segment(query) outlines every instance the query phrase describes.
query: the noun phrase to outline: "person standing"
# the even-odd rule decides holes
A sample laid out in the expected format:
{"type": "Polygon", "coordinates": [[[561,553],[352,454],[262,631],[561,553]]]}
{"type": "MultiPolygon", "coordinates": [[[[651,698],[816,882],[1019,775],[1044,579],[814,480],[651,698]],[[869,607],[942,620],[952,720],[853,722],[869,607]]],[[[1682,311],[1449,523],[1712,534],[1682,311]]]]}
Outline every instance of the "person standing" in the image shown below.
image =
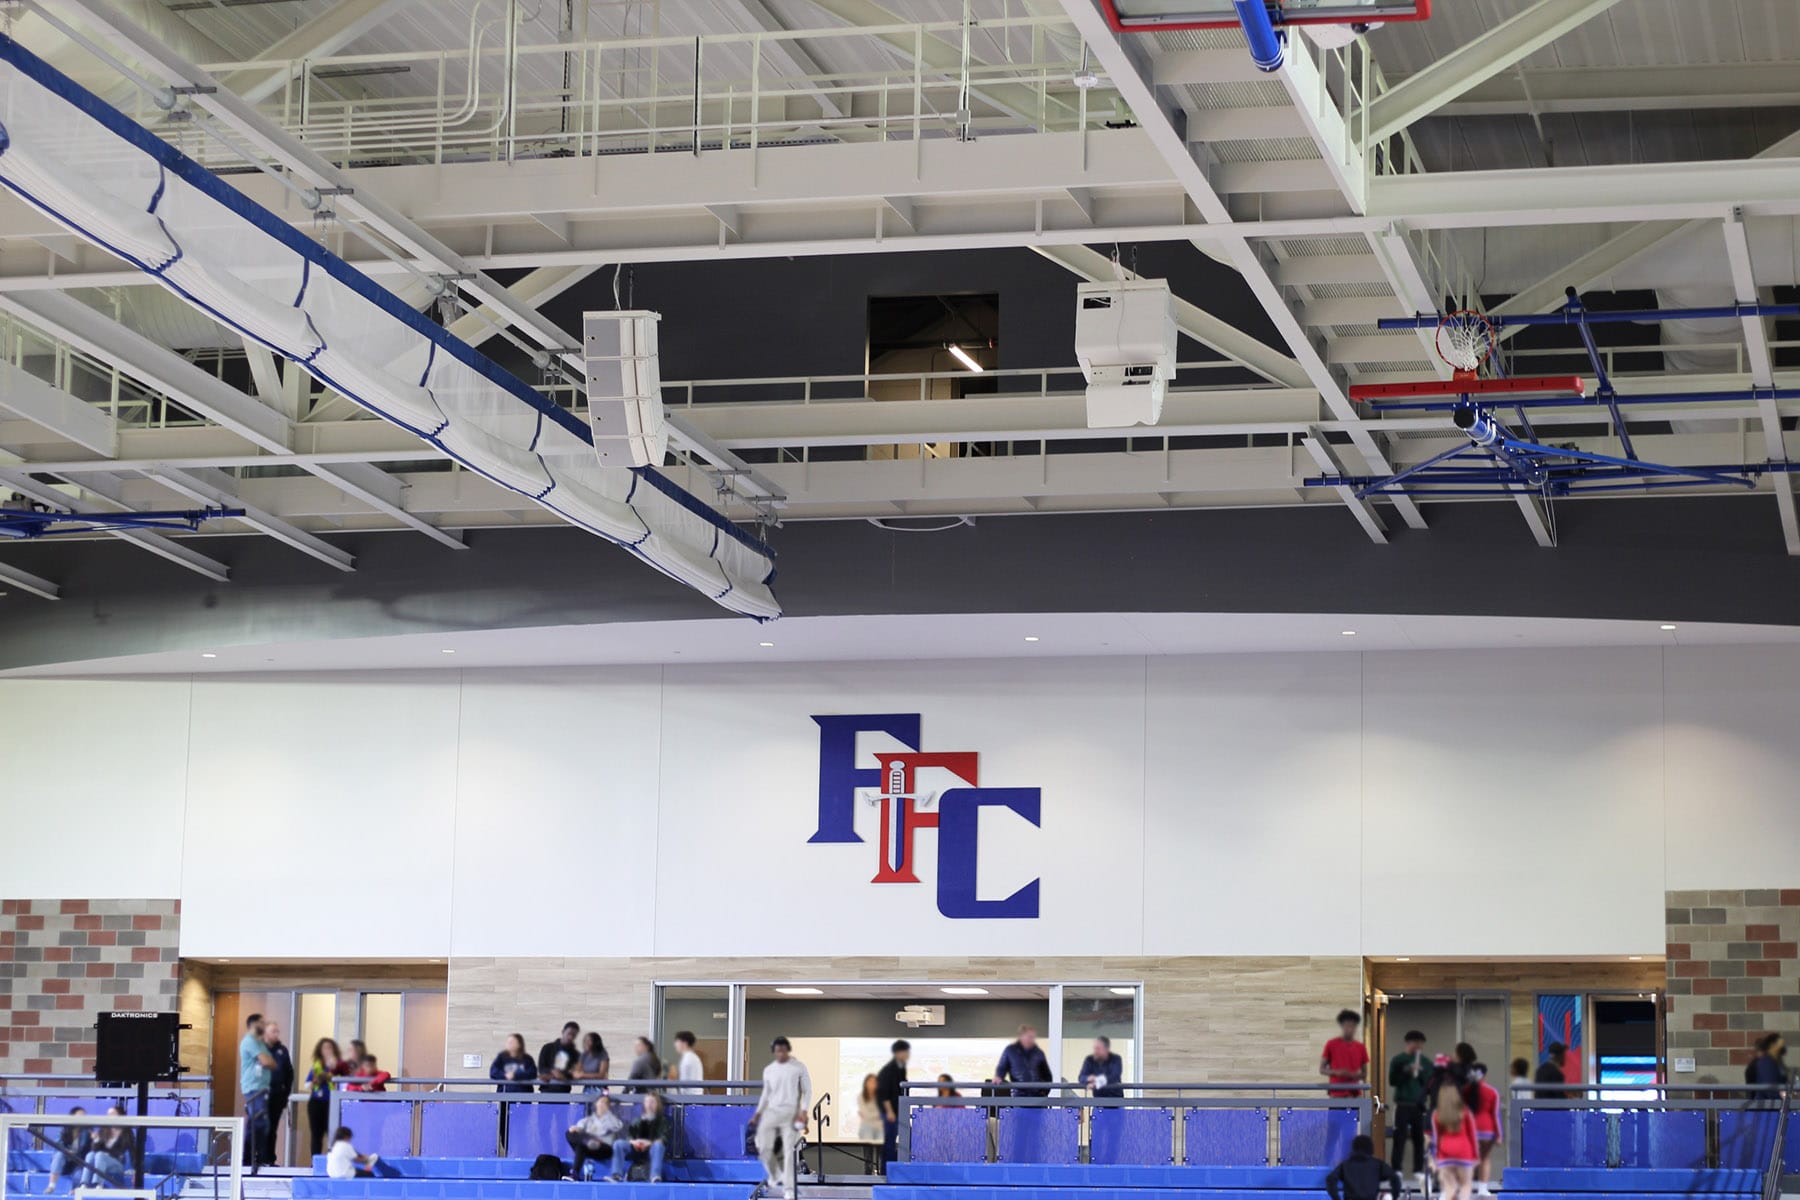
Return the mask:
{"type": "Polygon", "coordinates": [[[1414,1174],[1422,1177],[1425,1170],[1424,1137],[1426,1085],[1432,1071],[1432,1063],[1423,1053],[1427,1038],[1421,1031],[1411,1030],[1404,1035],[1404,1049],[1391,1060],[1388,1072],[1388,1101],[1394,1112],[1394,1130],[1390,1164],[1396,1173],[1402,1172],[1405,1148],[1412,1147],[1414,1174]]]}
{"type": "Polygon", "coordinates": [[[1785,1061],[1786,1045],[1784,1037],[1777,1033],[1766,1033],[1755,1042],[1756,1054],[1746,1066],[1745,1082],[1752,1086],[1778,1088],[1786,1085],[1789,1077],[1785,1061]]]}
{"type": "Polygon", "coordinates": [[[309,1128],[310,1154],[315,1157],[325,1152],[331,1090],[336,1076],[341,1074],[338,1046],[334,1039],[327,1037],[318,1040],[312,1053],[309,1071],[304,1082],[308,1089],[307,1111],[309,1128]]]}
{"type": "Polygon", "coordinates": [[[1477,1103],[1473,1107],[1479,1156],[1475,1187],[1477,1195],[1489,1197],[1493,1154],[1503,1138],[1500,1109],[1500,1098],[1497,1089],[1486,1081],[1487,1068],[1485,1063],[1475,1062],[1469,1071],[1470,1085],[1475,1093],[1477,1103]]]}
{"type": "Polygon", "coordinates": [[[1122,1085],[1122,1059],[1111,1053],[1110,1039],[1102,1034],[1094,1039],[1091,1053],[1085,1057],[1078,1074],[1078,1082],[1097,1098],[1123,1098],[1124,1092],[1122,1085]]]}
{"type": "Polygon", "coordinates": [[[639,1036],[634,1041],[634,1058],[628,1074],[629,1080],[653,1080],[662,1078],[663,1074],[662,1064],[654,1049],[653,1043],[647,1036],[639,1036]]]}
{"type": "MultiPolygon", "coordinates": [[[[1535,1085],[1562,1085],[1567,1082],[1564,1069],[1567,1051],[1566,1045],[1560,1042],[1552,1042],[1545,1048],[1546,1059],[1538,1065],[1533,1081],[1535,1085]]],[[[1534,1090],[1535,1099],[1558,1100],[1568,1098],[1569,1094],[1559,1086],[1551,1086],[1542,1090],[1534,1090]]]]}
{"type": "MultiPolygon", "coordinates": [[[[1001,1083],[1047,1085],[1053,1078],[1045,1053],[1037,1044],[1035,1027],[1023,1025],[1018,1028],[1017,1039],[1004,1049],[996,1068],[994,1082],[1001,1083]]],[[[1049,1090],[1045,1086],[1023,1087],[1016,1086],[1010,1089],[996,1088],[995,1095],[1026,1094],[1042,1094],[1049,1090]]]]}
{"type": "Polygon", "coordinates": [[[253,1013],[245,1019],[246,1032],[239,1045],[239,1081],[246,1123],[245,1157],[254,1175],[263,1165],[272,1165],[272,1160],[265,1161],[264,1155],[269,1143],[269,1090],[276,1062],[263,1040],[265,1026],[261,1013],[253,1013]]]}
{"type": "Polygon", "coordinates": [[[864,1076],[858,1098],[858,1124],[857,1141],[878,1144],[882,1139],[883,1119],[882,1105],[878,1097],[878,1077],[874,1072],[864,1076]]]}
{"type": "Polygon", "coordinates": [[[508,1036],[503,1051],[498,1054],[490,1066],[490,1079],[501,1082],[501,1086],[497,1090],[502,1093],[528,1093],[533,1090],[528,1084],[537,1078],[537,1065],[526,1053],[522,1036],[515,1033],[508,1036]]]}
{"type": "MultiPolygon", "coordinates": [[[[674,1042],[677,1058],[677,1079],[688,1083],[703,1081],[705,1077],[704,1064],[695,1049],[697,1035],[687,1030],[682,1030],[675,1035],[674,1042]]],[[[677,1090],[683,1095],[702,1095],[703,1089],[699,1087],[685,1087],[677,1090]]]]}
{"type": "Polygon", "coordinates": [[[903,1038],[892,1043],[890,1060],[881,1068],[876,1077],[876,1097],[881,1107],[882,1133],[881,1161],[885,1175],[886,1167],[897,1159],[898,1114],[907,1080],[907,1066],[910,1056],[910,1043],[903,1038]]]}
{"type": "Polygon", "coordinates": [[[548,1081],[540,1085],[539,1091],[545,1093],[567,1093],[572,1091],[567,1082],[572,1079],[580,1058],[577,1040],[581,1030],[577,1022],[569,1021],[562,1028],[559,1038],[545,1043],[540,1050],[537,1061],[538,1079],[548,1081]]]}
{"type": "Polygon", "coordinates": [[[766,1195],[772,1200],[792,1200],[798,1139],[806,1131],[812,1095],[810,1075],[803,1063],[792,1057],[791,1044],[785,1036],[778,1036],[771,1043],[772,1060],[762,1072],[762,1088],[752,1119],[755,1125],[755,1146],[768,1178],[766,1195]]]}
{"type": "Polygon", "coordinates": [[[1460,1089],[1447,1085],[1437,1090],[1431,1117],[1432,1154],[1437,1166],[1442,1200],[1469,1200],[1474,1169],[1480,1158],[1475,1119],[1468,1111],[1460,1089]]]}
{"type": "Polygon", "coordinates": [[[1319,1074],[1327,1077],[1336,1086],[1328,1090],[1328,1096],[1335,1098],[1356,1098],[1363,1094],[1362,1088],[1355,1086],[1365,1084],[1369,1057],[1368,1051],[1358,1037],[1361,1018],[1357,1012],[1345,1008],[1336,1016],[1341,1035],[1325,1043],[1319,1065],[1319,1074]]]}
{"type": "Polygon", "coordinates": [[[1531,1084],[1531,1070],[1529,1061],[1522,1057],[1513,1059],[1510,1065],[1510,1075],[1509,1088],[1512,1098],[1529,1097],[1531,1084]]]}
{"type": "Polygon", "coordinates": [[[282,1042],[280,1027],[275,1021],[265,1021],[264,1043],[275,1063],[272,1069],[269,1090],[269,1128],[265,1153],[266,1161],[272,1165],[281,1163],[283,1156],[279,1153],[281,1123],[288,1110],[296,1079],[295,1068],[289,1048],[282,1042]]]}
{"type": "Polygon", "coordinates": [[[610,1059],[602,1037],[596,1032],[589,1031],[583,1038],[580,1058],[572,1074],[575,1079],[585,1081],[584,1092],[596,1093],[604,1090],[603,1084],[594,1081],[606,1080],[610,1072],[610,1059]]]}

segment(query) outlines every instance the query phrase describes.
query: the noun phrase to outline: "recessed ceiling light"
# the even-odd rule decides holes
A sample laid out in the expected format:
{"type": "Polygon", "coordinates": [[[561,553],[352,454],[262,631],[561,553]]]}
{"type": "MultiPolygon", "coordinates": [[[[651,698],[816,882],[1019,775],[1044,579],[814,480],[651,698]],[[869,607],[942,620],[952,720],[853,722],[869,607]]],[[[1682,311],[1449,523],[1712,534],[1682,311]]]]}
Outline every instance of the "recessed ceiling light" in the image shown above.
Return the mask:
{"type": "Polygon", "coordinates": [[[791,996],[803,996],[824,995],[823,989],[814,987],[778,987],[774,990],[779,994],[791,996]]]}
{"type": "Polygon", "coordinates": [[[759,641],[759,646],[763,648],[772,648],[776,645],[771,641],[759,641]]]}
{"type": "Polygon", "coordinates": [[[1668,623],[1664,623],[1658,627],[1663,631],[1675,631],[1678,627],[1674,624],[1668,623]]]}
{"type": "Polygon", "coordinates": [[[987,989],[979,987],[955,986],[946,986],[939,989],[944,995],[961,996],[981,996],[990,994],[987,989]]]}
{"type": "Polygon", "coordinates": [[[1033,635],[1028,635],[1024,637],[1024,641],[1028,643],[1036,643],[1040,641],[1040,637],[1033,635]]]}
{"type": "Polygon", "coordinates": [[[456,650],[451,648],[443,648],[439,652],[447,655],[456,653],[456,650]]]}
{"type": "Polygon", "coordinates": [[[201,657],[204,659],[215,659],[218,655],[213,652],[202,652],[201,657]]]}
{"type": "Polygon", "coordinates": [[[1346,637],[1352,637],[1357,635],[1357,631],[1348,629],[1340,631],[1340,635],[1346,637]]]}
{"type": "Polygon", "coordinates": [[[1123,996],[1132,996],[1136,994],[1136,989],[1132,987],[1112,987],[1108,989],[1112,994],[1123,996]]]}

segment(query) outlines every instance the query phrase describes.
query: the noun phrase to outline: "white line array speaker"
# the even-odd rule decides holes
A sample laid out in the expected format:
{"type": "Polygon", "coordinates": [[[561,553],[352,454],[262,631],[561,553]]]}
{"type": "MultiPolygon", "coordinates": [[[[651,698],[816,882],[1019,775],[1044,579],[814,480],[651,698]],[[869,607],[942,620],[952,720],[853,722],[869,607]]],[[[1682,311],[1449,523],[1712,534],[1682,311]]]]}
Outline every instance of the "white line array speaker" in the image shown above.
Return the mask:
{"type": "Polygon", "coordinates": [[[655,467],[663,464],[667,442],[657,345],[657,313],[641,310],[584,312],[583,341],[590,423],[595,453],[602,465],[616,467],[655,467]]]}
{"type": "Polygon", "coordinates": [[[1090,428],[1114,428],[1158,422],[1168,382],[1175,376],[1177,329],[1170,290],[1165,280],[1131,279],[1078,285],[1075,350],[1086,381],[1087,423],[1090,428]]]}

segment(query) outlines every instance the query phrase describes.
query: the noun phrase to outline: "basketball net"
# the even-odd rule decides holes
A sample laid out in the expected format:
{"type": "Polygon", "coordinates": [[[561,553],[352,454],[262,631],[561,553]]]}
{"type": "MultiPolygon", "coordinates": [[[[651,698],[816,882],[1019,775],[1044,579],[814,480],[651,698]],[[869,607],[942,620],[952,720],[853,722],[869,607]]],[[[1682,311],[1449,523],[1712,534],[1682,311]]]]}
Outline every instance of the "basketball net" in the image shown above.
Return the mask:
{"type": "Polygon", "coordinates": [[[1475,379],[1495,346],[1494,326],[1484,315],[1470,310],[1457,310],[1440,319],[1435,338],[1435,349],[1440,358],[1453,368],[1455,380],[1475,379]]]}

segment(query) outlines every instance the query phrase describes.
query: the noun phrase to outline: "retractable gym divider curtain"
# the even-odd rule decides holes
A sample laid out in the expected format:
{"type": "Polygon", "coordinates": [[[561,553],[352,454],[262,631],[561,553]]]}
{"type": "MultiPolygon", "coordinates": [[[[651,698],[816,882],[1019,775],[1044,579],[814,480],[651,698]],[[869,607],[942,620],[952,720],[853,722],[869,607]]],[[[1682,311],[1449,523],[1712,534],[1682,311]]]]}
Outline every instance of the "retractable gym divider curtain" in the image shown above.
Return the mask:
{"type": "Polygon", "coordinates": [[[774,551],[652,468],[604,467],[595,459],[589,426],[348,264],[11,40],[0,35],[0,182],[61,225],[137,267],[214,319],[289,358],[327,386],[439,448],[471,470],[550,509],[577,526],[618,544],[676,580],[703,592],[728,609],[766,620],[781,613],[772,591],[774,551]]]}

